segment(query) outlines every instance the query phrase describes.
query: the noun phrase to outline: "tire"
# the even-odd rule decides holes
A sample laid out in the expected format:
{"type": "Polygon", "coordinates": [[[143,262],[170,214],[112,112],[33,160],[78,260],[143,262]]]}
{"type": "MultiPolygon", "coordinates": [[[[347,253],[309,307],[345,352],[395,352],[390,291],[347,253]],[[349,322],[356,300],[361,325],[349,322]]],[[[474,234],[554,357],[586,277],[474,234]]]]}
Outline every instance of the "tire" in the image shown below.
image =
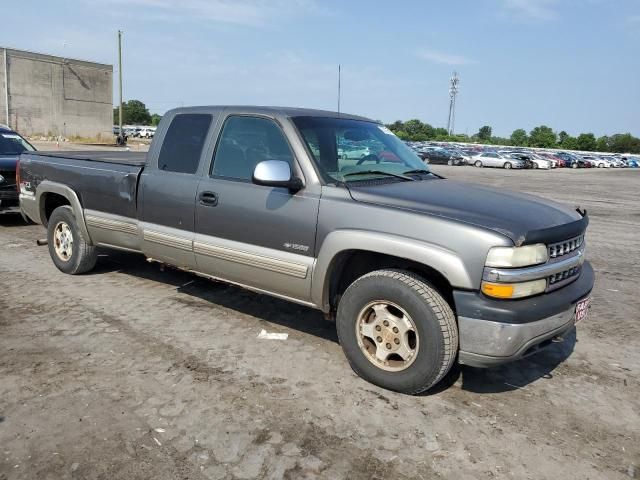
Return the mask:
{"type": "Polygon", "coordinates": [[[578,166],[577,162],[575,162],[571,164],[571,168],[576,169],[578,168],[578,166]]]}
{"type": "Polygon", "coordinates": [[[451,160],[448,160],[447,165],[451,166],[455,165],[454,164],[453,160],[449,159],[451,160]]]}
{"type": "Polygon", "coordinates": [[[533,169],[538,169],[539,167],[539,165],[538,164],[534,162],[532,166],[533,169]]]}
{"type": "Polygon", "coordinates": [[[455,316],[450,306],[438,292],[423,279],[409,272],[400,270],[377,270],[361,277],[349,286],[340,300],[336,319],[338,338],[345,354],[354,372],[363,379],[383,388],[407,394],[417,394],[433,387],[448,373],[455,361],[458,348],[458,334],[455,316]],[[388,351],[383,346],[399,348],[405,345],[409,347],[412,334],[414,344],[410,360],[405,362],[401,357],[391,352],[384,363],[376,359],[379,347],[384,356],[388,351]],[[397,341],[398,330],[390,330],[396,325],[393,319],[405,318],[414,328],[406,333],[402,341],[397,341]],[[368,325],[371,332],[376,335],[379,330],[384,337],[366,337],[361,331],[362,325],[368,325]],[[390,309],[382,308],[380,319],[372,304],[377,308],[385,303],[390,309]],[[400,347],[393,346],[393,342],[401,343],[400,347]],[[367,318],[363,312],[372,312],[367,318]],[[390,317],[391,322],[381,326],[390,317]],[[387,316],[391,312],[395,315],[387,316]]]}
{"type": "Polygon", "coordinates": [[[604,164],[600,163],[599,165],[598,163],[598,168],[604,168],[604,164]]]}
{"type": "Polygon", "coordinates": [[[62,272],[73,275],[85,273],[93,269],[96,263],[97,257],[96,247],[89,244],[83,236],[79,228],[71,207],[67,206],[62,206],[55,209],[48,220],[47,235],[49,253],[55,266],[62,272]],[[65,242],[60,242],[61,237],[65,239],[65,242]],[[63,248],[66,242],[67,248],[63,248]]]}
{"type": "MultiPolygon", "coordinates": [[[[503,168],[507,169],[511,169],[512,168],[512,164],[509,162],[505,162],[503,166],[503,168]]],[[[535,166],[534,168],[536,168],[535,166]]]]}
{"type": "Polygon", "coordinates": [[[481,168],[483,165],[481,161],[479,160],[477,160],[474,162],[474,166],[477,167],[481,168]]]}

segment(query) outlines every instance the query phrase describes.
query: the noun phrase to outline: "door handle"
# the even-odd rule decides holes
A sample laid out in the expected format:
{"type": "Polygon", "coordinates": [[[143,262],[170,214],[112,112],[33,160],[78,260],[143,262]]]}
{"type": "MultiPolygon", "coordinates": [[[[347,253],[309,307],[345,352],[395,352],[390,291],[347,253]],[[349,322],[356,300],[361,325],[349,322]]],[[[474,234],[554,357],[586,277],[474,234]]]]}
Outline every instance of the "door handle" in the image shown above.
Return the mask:
{"type": "Polygon", "coordinates": [[[200,204],[207,206],[217,206],[218,202],[218,194],[214,192],[204,191],[205,192],[201,192],[199,196],[199,200],[200,204]]]}

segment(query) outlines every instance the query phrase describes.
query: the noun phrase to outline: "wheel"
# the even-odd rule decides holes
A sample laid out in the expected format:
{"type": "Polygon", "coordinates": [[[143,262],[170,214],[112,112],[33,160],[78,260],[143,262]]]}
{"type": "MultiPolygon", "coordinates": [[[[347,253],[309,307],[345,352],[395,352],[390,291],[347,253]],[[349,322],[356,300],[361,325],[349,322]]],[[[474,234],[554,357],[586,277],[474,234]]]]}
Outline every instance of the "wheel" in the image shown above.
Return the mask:
{"type": "Polygon", "coordinates": [[[579,167],[578,166],[577,162],[575,162],[571,164],[571,168],[575,169],[579,167]]]}
{"type": "Polygon", "coordinates": [[[429,389],[440,381],[449,371],[455,360],[458,348],[458,334],[455,317],[451,308],[441,295],[423,279],[409,272],[400,270],[378,270],[362,276],[347,288],[339,303],[336,322],[339,341],[354,372],[364,379],[383,388],[409,394],[416,394],[429,389]]]}
{"type": "Polygon", "coordinates": [[[97,258],[96,248],[88,244],[86,240],[82,235],[79,229],[71,207],[67,206],[62,206],[55,209],[49,219],[47,230],[48,247],[51,258],[58,269],[65,273],[72,274],[79,274],[87,272],[94,268],[97,258]]]}
{"type": "Polygon", "coordinates": [[[482,167],[483,165],[481,161],[480,160],[476,160],[474,163],[475,166],[478,167],[482,167]]]}
{"type": "Polygon", "coordinates": [[[598,168],[604,168],[604,164],[603,163],[599,163],[598,166],[598,168]]]}
{"type": "MultiPolygon", "coordinates": [[[[505,162],[503,166],[506,169],[510,169],[512,168],[512,164],[509,162],[505,162]]],[[[536,168],[535,165],[534,168],[536,168]]]]}
{"type": "Polygon", "coordinates": [[[532,166],[533,169],[535,169],[539,168],[539,165],[538,164],[534,162],[532,166]]]}
{"type": "Polygon", "coordinates": [[[450,166],[453,166],[454,164],[453,160],[449,159],[451,160],[448,160],[447,164],[450,166]]]}

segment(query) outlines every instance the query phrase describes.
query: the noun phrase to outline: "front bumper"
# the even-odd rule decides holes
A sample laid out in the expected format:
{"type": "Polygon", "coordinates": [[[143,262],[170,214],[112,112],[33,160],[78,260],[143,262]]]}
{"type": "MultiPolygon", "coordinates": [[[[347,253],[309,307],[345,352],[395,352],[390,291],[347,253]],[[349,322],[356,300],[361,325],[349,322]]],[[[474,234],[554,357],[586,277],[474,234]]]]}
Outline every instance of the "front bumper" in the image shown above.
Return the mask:
{"type": "Polygon", "coordinates": [[[492,300],[477,292],[454,291],[457,312],[460,344],[459,363],[479,367],[489,367],[510,362],[537,352],[541,348],[549,345],[554,337],[560,336],[574,328],[574,316],[575,304],[591,292],[594,282],[594,273],[589,263],[585,261],[579,278],[572,283],[553,292],[522,300],[492,300]]]}

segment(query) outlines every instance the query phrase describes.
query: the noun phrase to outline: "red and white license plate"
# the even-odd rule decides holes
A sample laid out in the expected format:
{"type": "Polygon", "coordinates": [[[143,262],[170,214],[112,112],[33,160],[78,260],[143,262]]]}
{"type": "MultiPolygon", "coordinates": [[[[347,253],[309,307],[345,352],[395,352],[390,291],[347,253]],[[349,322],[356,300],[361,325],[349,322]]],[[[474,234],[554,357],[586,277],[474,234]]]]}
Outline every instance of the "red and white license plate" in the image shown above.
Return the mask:
{"type": "Polygon", "coordinates": [[[591,298],[587,297],[577,302],[575,309],[575,324],[576,324],[585,319],[587,316],[590,304],[591,298]]]}

